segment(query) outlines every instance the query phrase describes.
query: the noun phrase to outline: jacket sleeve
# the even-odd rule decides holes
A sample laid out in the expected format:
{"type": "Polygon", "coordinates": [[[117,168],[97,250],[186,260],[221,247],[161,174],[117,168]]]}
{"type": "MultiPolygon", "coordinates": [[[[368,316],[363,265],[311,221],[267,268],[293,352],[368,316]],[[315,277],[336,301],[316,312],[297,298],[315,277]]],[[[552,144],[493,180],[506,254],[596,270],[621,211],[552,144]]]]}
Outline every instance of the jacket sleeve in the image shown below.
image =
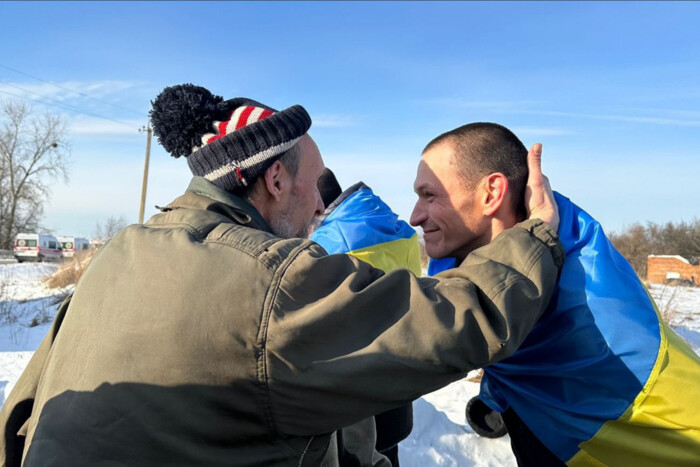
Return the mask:
{"type": "Polygon", "coordinates": [[[0,412],[0,428],[2,432],[0,438],[0,467],[19,467],[21,464],[25,441],[27,424],[31,416],[38,384],[46,361],[57,333],[64,318],[72,297],[70,294],[63,302],[59,308],[51,328],[33,355],[29,363],[9,395],[0,412]]]}
{"type": "Polygon", "coordinates": [[[270,416],[277,430],[284,434],[306,436],[332,431],[368,416],[406,403],[462,377],[469,371],[503,359],[514,352],[545,309],[552,294],[564,255],[555,233],[547,224],[534,218],[506,231],[489,244],[471,253],[460,266],[432,278],[419,278],[404,268],[387,274],[347,255],[329,255],[315,245],[300,248],[280,273],[279,283],[264,315],[264,367],[261,371],[270,401],[270,416]]]}

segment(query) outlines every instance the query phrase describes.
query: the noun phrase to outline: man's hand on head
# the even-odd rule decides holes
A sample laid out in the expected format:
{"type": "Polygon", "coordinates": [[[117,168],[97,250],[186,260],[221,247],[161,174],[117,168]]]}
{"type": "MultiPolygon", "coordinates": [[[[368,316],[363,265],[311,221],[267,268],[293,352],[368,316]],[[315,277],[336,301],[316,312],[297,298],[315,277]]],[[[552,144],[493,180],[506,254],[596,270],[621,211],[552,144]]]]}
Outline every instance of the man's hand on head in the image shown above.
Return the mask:
{"type": "Polygon", "coordinates": [[[525,194],[525,205],[527,210],[528,218],[538,218],[546,222],[556,231],[559,225],[559,217],[558,210],[548,178],[541,173],[542,144],[536,143],[531,148],[528,154],[527,159],[529,174],[525,194]]]}

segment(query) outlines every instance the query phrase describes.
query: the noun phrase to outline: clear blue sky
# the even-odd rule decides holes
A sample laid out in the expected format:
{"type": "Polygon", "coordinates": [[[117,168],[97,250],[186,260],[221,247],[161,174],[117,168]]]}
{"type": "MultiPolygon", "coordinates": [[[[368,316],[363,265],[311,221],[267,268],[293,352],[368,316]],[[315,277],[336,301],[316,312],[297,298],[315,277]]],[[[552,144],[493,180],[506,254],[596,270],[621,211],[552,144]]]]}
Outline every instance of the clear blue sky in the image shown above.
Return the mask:
{"type": "MultiPolygon", "coordinates": [[[[690,220],[700,215],[700,3],[694,2],[559,2],[431,3],[413,2],[301,3],[143,2],[1,2],[0,99],[39,99],[38,94],[124,124],[51,106],[47,108],[64,114],[71,125],[71,182],[55,182],[44,224],[58,234],[92,235],[96,223],[114,215],[137,221],[146,137],[135,130],[145,124],[150,102],[164,86],[192,82],[226,98],[246,95],[278,109],[302,103],[315,121],[311,131],[326,161],[345,186],[361,179],[376,190],[404,219],[409,217],[415,198],[411,188],[422,147],[436,135],[471,121],[492,121],[507,125],[529,146],[536,141],[544,143],[544,168],[554,187],[600,220],[606,230],[619,230],[635,222],[690,220]],[[23,75],[8,67],[99,99],[90,99],[23,75]]],[[[183,191],[190,177],[185,159],[170,158],[153,140],[146,217],[183,191]]]]}

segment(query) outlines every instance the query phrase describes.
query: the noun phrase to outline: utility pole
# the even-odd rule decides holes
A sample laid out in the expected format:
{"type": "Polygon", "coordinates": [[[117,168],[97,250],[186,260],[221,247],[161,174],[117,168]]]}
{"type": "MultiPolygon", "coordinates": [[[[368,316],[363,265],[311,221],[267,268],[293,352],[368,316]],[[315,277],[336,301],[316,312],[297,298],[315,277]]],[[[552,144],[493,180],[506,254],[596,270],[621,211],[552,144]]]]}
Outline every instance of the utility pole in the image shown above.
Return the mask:
{"type": "Polygon", "coordinates": [[[149,123],[146,127],[139,130],[141,132],[146,131],[147,135],[147,141],[145,157],[145,161],[143,181],[139,215],[139,223],[143,225],[145,203],[147,186],[150,153],[152,130],[149,123]]]}

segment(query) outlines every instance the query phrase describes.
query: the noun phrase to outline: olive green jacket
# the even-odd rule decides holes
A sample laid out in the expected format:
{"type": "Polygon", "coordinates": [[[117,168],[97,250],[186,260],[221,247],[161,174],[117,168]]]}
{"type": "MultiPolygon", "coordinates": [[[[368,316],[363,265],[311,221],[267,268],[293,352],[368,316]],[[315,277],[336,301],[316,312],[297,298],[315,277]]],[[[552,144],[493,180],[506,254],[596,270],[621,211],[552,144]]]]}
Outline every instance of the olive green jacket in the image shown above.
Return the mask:
{"type": "Polygon", "coordinates": [[[436,278],[418,278],[405,269],[386,274],[348,255],[329,255],[317,244],[303,239],[281,239],[273,235],[257,211],[246,202],[196,177],[187,192],[143,225],[128,226],[97,253],[78,284],[71,301],[62,305],[52,327],[0,412],[0,465],[73,465],[332,466],[338,461],[333,431],[372,415],[409,402],[464,376],[466,372],[511,355],[544,310],[554,287],[563,256],[554,232],[539,220],[527,221],[495,238],[494,242],[472,253],[461,266],[436,278]]]}

